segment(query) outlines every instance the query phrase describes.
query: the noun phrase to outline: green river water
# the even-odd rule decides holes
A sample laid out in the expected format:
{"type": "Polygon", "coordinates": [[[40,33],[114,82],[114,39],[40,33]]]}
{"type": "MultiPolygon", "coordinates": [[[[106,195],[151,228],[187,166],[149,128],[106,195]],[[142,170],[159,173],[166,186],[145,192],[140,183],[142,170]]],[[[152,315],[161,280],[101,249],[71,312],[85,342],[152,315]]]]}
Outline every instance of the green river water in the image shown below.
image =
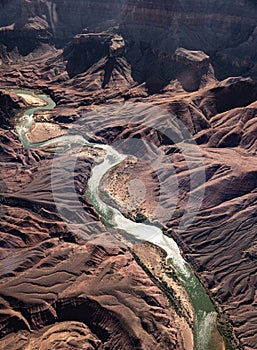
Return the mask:
{"type": "Polygon", "coordinates": [[[179,247],[173,239],[164,235],[161,229],[155,226],[142,223],[136,223],[124,217],[120,211],[110,206],[101,199],[99,192],[99,184],[102,178],[110,169],[118,164],[125,159],[128,155],[121,154],[109,145],[97,144],[89,143],[82,135],[66,135],[43,142],[37,143],[30,143],[26,137],[26,133],[31,127],[34,122],[33,115],[37,110],[50,110],[54,108],[55,104],[52,99],[44,94],[38,94],[25,90],[11,90],[16,93],[26,93],[30,95],[38,97],[45,101],[47,105],[43,107],[32,107],[27,109],[22,116],[20,116],[16,122],[16,130],[25,148],[35,148],[46,147],[59,142],[66,143],[71,146],[77,144],[104,149],[106,155],[104,159],[101,163],[94,166],[88,184],[88,194],[89,199],[104,220],[117,229],[123,231],[137,239],[150,242],[164,249],[167,254],[167,260],[173,265],[182,284],[186,290],[192,302],[195,317],[194,324],[194,350],[218,350],[222,349],[220,340],[216,343],[219,336],[217,330],[217,315],[213,304],[205,290],[200,282],[193,272],[190,266],[182,257],[179,247]]]}

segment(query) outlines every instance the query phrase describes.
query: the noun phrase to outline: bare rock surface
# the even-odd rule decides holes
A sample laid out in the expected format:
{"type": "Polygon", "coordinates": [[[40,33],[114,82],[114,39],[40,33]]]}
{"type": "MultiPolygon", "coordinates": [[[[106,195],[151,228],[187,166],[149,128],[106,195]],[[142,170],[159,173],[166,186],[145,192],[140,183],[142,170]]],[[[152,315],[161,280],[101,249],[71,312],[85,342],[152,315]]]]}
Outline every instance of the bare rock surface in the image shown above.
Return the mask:
{"type": "MultiPolygon", "coordinates": [[[[13,131],[5,131],[1,129],[1,181],[6,185],[1,187],[1,224],[0,228],[1,246],[1,330],[0,348],[13,349],[28,347],[35,349],[49,349],[53,346],[65,349],[97,348],[128,349],[140,348],[145,349],[157,349],[184,348],[181,332],[176,325],[171,306],[160,290],[136,262],[127,248],[114,239],[99,221],[98,215],[90,204],[84,198],[86,183],[93,161],[91,155],[77,157],[75,188],[80,200],[72,202],[72,191],[69,180],[66,186],[63,177],[63,164],[69,161],[72,154],[60,156],[59,168],[55,169],[55,185],[51,176],[53,155],[42,151],[24,150],[13,131]],[[51,186],[61,189],[59,200],[53,197],[51,186]],[[64,218],[72,220],[73,224],[69,226],[64,218]]],[[[74,174],[71,168],[71,179],[74,174]]]]}
{"type": "MultiPolygon", "coordinates": [[[[93,141],[109,143],[121,151],[130,151],[136,162],[123,178],[124,163],[111,171],[105,179],[109,186],[109,198],[125,213],[139,193],[131,193],[131,202],[124,197],[120,183],[129,190],[129,181],[144,182],[147,195],[143,200],[143,214],[164,227],[166,234],[173,237],[226,318],[230,320],[236,335],[245,349],[255,349],[257,344],[256,319],[256,222],[257,196],[256,128],[257,94],[255,53],[256,29],[256,5],[254,1],[181,1],[75,1],[44,0],[40,1],[11,0],[0,3],[0,40],[1,88],[17,86],[42,90],[53,98],[58,106],[47,114],[47,123],[43,120],[31,130],[32,139],[39,141],[47,137],[47,129],[53,121],[65,132],[75,129],[93,141]],[[180,225],[190,220],[189,199],[197,208],[191,226],[180,225]],[[151,157],[143,165],[143,154],[161,155],[154,164],[151,157]],[[130,139],[137,140],[139,148],[132,151],[130,139]],[[113,104],[119,105],[119,115],[112,109],[113,104]],[[193,178],[195,187],[189,186],[193,178]],[[188,154],[184,155],[185,143],[188,154]]],[[[54,156],[49,150],[28,150],[23,148],[14,130],[14,115],[27,105],[21,97],[1,89],[0,94],[0,180],[1,334],[0,347],[4,349],[30,348],[47,349],[56,346],[63,349],[81,349],[81,343],[89,349],[186,349],[181,328],[177,326],[174,312],[161,290],[137,263],[129,250],[114,238],[115,230],[105,228],[94,208],[85,198],[87,182],[97,155],[87,150],[72,151],[54,156]],[[68,164],[76,158],[75,171],[68,164]],[[74,180],[74,189],[69,183],[74,180]]],[[[149,266],[154,262],[141,254],[149,266]]]]}
{"type": "Polygon", "coordinates": [[[15,114],[20,111],[20,109],[25,107],[26,105],[25,101],[14,93],[8,92],[4,90],[0,90],[0,119],[1,127],[3,128],[7,128],[14,125],[13,121],[14,121],[15,114]]]}

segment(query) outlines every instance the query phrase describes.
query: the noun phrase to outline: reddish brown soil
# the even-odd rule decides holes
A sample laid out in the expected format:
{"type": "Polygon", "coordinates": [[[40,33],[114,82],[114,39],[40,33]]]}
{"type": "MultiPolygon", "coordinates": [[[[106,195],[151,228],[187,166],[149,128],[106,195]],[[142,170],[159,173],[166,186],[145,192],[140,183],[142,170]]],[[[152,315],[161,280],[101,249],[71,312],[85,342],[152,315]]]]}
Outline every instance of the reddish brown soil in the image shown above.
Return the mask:
{"type": "MultiPolygon", "coordinates": [[[[47,121],[78,131],[95,141],[109,143],[126,152],[130,139],[142,141],[143,155],[134,151],[133,156],[143,162],[143,156],[151,154],[146,167],[130,169],[129,180],[140,171],[139,181],[145,181],[151,204],[143,213],[158,221],[178,243],[185,257],[190,263],[223,312],[223,316],[231,321],[236,335],[245,349],[256,349],[257,340],[256,275],[257,145],[256,140],[257,92],[256,73],[256,4],[252,1],[214,1],[206,7],[184,0],[184,7],[166,2],[127,1],[123,9],[116,2],[79,1],[76,8],[68,1],[37,1],[23,1],[3,1],[0,16],[1,27],[0,38],[1,88],[18,86],[41,90],[51,95],[58,106],[48,114],[47,121]],[[177,124],[174,117],[181,121],[192,136],[187,158],[183,152],[186,130],[177,124]],[[192,212],[186,211],[188,198],[192,198],[194,220],[191,226],[181,226],[181,217],[186,224],[192,212]],[[121,38],[107,28],[115,26],[119,21],[121,38]],[[120,103],[118,114],[109,107],[110,103],[120,103]],[[195,179],[195,188],[190,188],[191,178],[195,179]],[[160,203],[158,211],[154,211],[154,203],[160,203]],[[162,192],[158,185],[170,190],[162,192]],[[228,78],[239,74],[245,77],[228,78]]],[[[130,252],[114,239],[114,229],[105,228],[94,208],[85,198],[85,190],[96,155],[89,152],[81,153],[74,169],[62,167],[76,157],[76,152],[59,155],[55,167],[55,176],[51,176],[54,155],[43,150],[24,150],[14,131],[14,117],[26,105],[21,98],[0,90],[0,180],[1,332],[0,346],[4,349],[30,348],[49,349],[56,341],[61,349],[80,349],[82,345],[87,349],[183,349],[183,343],[180,330],[162,292],[136,262],[130,252]],[[57,190],[59,201],[53,198],[52,185],[57,190]],[[70,183],[74,180],[77,198],[70,183]]],[[[34,140],[40,140],[48,135],[42,134],[33,135],[34,140]]],[[[113,200],[121,199],[112,187],[113,200]]]]}

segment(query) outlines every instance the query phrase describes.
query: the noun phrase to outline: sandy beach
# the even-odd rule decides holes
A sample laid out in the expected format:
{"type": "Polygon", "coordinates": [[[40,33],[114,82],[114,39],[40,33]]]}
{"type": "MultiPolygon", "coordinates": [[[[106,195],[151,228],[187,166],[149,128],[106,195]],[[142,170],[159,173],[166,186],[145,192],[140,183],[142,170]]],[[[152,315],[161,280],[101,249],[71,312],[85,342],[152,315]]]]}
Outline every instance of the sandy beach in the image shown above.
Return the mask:
{"type": "Polygon", "coordinates": [[[180,330],[180,333],[183,340],[184,348],[188,350],[193,349],[194,345],[192,328],[191,328],[194,321],[194,314],[193,307],[189,298],[186,292],[176,277],[176,274],[172,266],[166,263],[165,254],[161,249],[148,242],[145,242],[141,244],[135,244],[132,249],[155,278],[164,286],[170,290],[172,290],[174,294],[174,298],[179,306],[179,311],[180,315],[170,308],[170,312],[172,313],[176,323],[177,328],[180,330]]]}
{"type": "Polygon", "coordinates": [[[130,157],[110,170],[103,178],[100,185],[100,189],[103,195],[107,196],[107,200],[112,202],[114,206],[118,207],[121,212],[127,217],[135,221],[137,220],[138,216],[146,217],[150,219],[154,219],[154,212],[158,203],[158,181],[154,179],[151,167],[147,164],[134,157],[130,157]],[[119,186],[122,182],[123,186],[119,186]]]}
{"type": "Polygon", "coordinates": [[[48,104],[44,100],[38,97],[34,96],[24,93],[17,93],[17,95],[23,98],[28,105],[31,105],[37,107],[45,106],[48,104]]]}
{"type": "Polygon", "coordinates": [[[38,123],[34,123],[30,130],[26,134],[29,141],[33,143],[35,143],[45,141],[65,134],[65,132],[59,125],[51,123],[43,122],[36,122],[38,123]]]}

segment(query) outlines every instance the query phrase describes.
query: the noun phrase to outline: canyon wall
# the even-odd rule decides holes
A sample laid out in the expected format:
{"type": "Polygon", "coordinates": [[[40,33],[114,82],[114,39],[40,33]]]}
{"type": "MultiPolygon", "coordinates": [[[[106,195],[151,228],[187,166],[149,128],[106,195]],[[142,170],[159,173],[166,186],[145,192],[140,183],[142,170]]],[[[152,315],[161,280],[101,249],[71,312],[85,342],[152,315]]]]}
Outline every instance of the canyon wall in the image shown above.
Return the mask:
{"type": "MultiPolygon", "coordinates": [[[[149,142],[163,151],[169,165],[175,165],[175,172],[166,177],[165,167],[158,169],[166,183],[179,183],[179,204],[166,225],[166,233],[175,238],[187,259],[220,308],[223,322],[229,319],[241,344],[248,349],[255,349],[257,341],[256,330],[256,253],[257,249],[256,222],[257,201],[256,197],[257,151],[256,133],[257,91],[256,76],[257,13],[255,0],[206,1],[84,0],[2,0],[0,4],[0,71],[1,86],[19,86],[35,90],[39,89],[52,96],[57,105],[52,112],[43,114],[42,121],[54,122],[67,131],[77,121],[91,130],[88,136],[94,141],[108,143],[134,138],[149,142]],[[190,190],[188,166],[179,146],[157,130],[161,124],[171,132],[178,130],[177,139],[183,140],[183,131],[174,129],[173,116],[177,117],[189,130],[202,155],[206,175],[205,194],[195,222],[188,230],[180,230],[180,222],[190,190]],[[171,114],[172,118],[162,117],[162,113],[144,113],[138,126],[130,122],[135,113],[134,105],[138,102],[158,106],[171,114]],[[132,105],[132,109],[111,118],[111,114],[99,112],[99,125],[94,124],[96,109],[114,102],[122,103],[125,109],[132,105]],[[243,74],[248,77],[231,77],[222,81],[216,79],[243,74]],[[152,120],[152,128],[144,127],[152,120]]],[[[85,198],[85,191],[93,162],[92,155],[81,155],[74,173],[76,191],[87,218],[77,213],[77,202],[71,201],[69,184],[63,182],[63,168],[59,165],[56,178],[51,178],[53,156],[48,151],[24,149],[13,130],[14,114],[24,106],[24,101],[11,93],[0,89],[0,147],[2,165],[0,171],[0,249],[2,288],[0,299],[2,306],[1,347],[16,350],[18,344],[35,347],[49,336],[53,342],[62,334],[58,341],[69,338],[80,338],[75,348],[79,349],[86,336],[93,348],[132,349],[156,349],[185,348],[175,315],[163,293],[147,270],[137,265],[133,255],[128,250],[102,247],[112,236],[92,206],[85,198]],[[77,220],[77,226],[71,230],[58,213],[52,192],[52,184],[61,189],[61,201],[67,215],[77,220]],[[70,330],[65,334],[67,322],[72,322],[70,330]],[[84,316],[88,311],[90,320],[84,316]]],[[[172,197],[167,190],[164,205],[172,209],[172,197]]],[[[193,178],[202,174],[202,167],[194,166],[193,178]]],[[[198,202],[198,188],[194,188],[194,197],[198,202]]],[[[199,164],[192,153],[192,164],[199,164]]]]}
{"type": "Polygon", "coordinates": [[[156,49],[159,55],[173,53],[179,46],[191,50],[202,50],[210,55],[218,76],[223,77],[251,72],[254,77],[256,73],[253,45],[256,41],[257,6],[254,1],[246,0],[238,1],[192,1],[188,0],[178,1],[148,1],[130,0],[98,1],[42,0],[13,0],[9,1],[2,1],[0,5],[0,42],[8,47],[8,52],[16,47],[23,56],[36,49],[40,42],[55,44],[60,47],[72,39],[74,35],[81,32],[100,31],[117,26],[116,29],[130,42],[137,44],[137,50],[142,49],[142,44],[145,48],[156,49]]]}

